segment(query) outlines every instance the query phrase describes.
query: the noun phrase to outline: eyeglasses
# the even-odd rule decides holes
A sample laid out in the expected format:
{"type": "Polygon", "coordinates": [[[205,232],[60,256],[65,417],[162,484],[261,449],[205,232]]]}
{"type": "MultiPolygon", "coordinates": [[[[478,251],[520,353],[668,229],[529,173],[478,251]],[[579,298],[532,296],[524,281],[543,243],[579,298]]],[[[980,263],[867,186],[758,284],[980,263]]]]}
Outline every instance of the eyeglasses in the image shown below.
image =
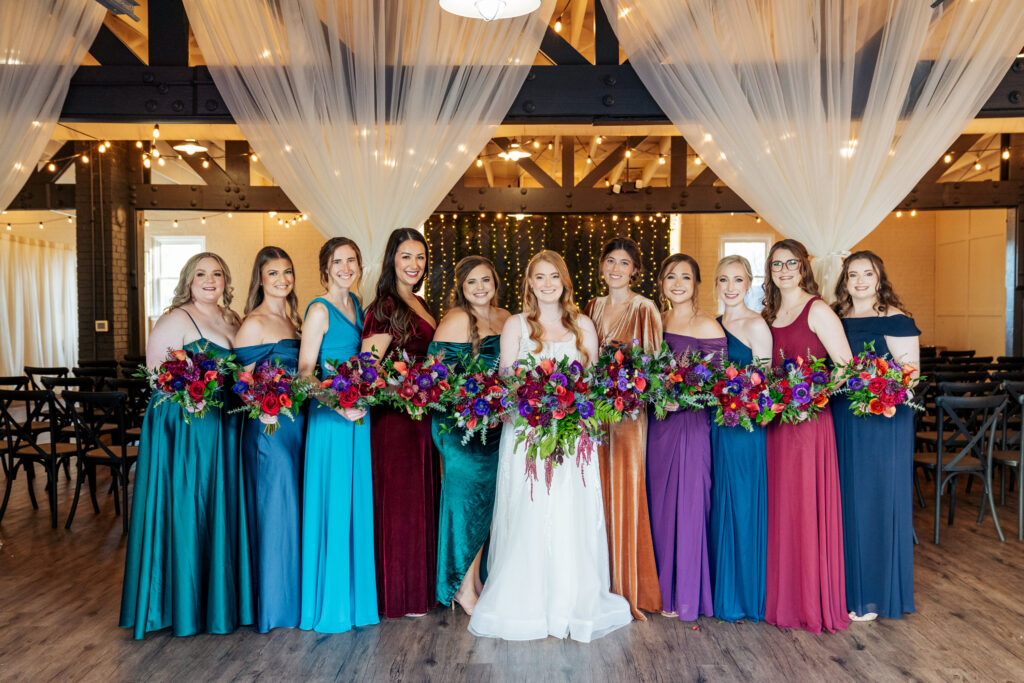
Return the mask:
{"type": "Polygon", "coordinates": [[[791,271],[799,269],[800,261],[797,259],[791,259],[784,261],[772,261],[770,265],[773,272],[780,272],[785,270],[791,271]]]}

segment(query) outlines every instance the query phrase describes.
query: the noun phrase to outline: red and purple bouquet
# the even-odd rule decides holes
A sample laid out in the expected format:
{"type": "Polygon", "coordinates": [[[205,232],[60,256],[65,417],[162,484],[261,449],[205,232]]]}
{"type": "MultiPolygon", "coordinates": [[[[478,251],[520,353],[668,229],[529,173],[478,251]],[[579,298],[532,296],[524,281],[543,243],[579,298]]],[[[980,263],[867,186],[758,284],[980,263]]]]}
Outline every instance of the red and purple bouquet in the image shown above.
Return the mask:
{"type": "MultiPolygon", "coordinates": [[[[482,443],[486,444],[490,430],[501,424],[501,416],[510,405],[509,389],[496,372],[488,370],[478,356],[475,360],[467,362],[463,371],[452,381],[453,389],[450,416],[457,428],[462,433],[461,442],[464,446],[478,433],[482,443]]],[[[441,429],[447,431],[445,424],[441,429]]]]}
{"type": "Polygon", "coordinates": [[[260,361],[250,373],[240,369],[235,371],[235,383],[232,390],[243,401],[243,406],[230,412],[243,412],[251,419],[257,419],[264,424],[264,433],[271,435],[276,431],[279,425],[279,415],[285,415],[294,421],[294,416],[308,396],[309,387],[308,383],[299,381],[280,364],[278,359],[260,361]]]}
{"type": "Polygon", "coordinates": [[[595,365],[590,368],[588,382],[591,388],[590,398],[596,404],[606,405],[608,415],[614,423],[626,419],[636,419],[649,401],[647,390],[649,386],[648,376],[651,357],[639,344],[639,340],[634,340],[632,345],[614,343],[605,346],[595,365]]]}
{"type": "Polygon", "coordinates": [[[715,400],[711,393],[714,382],[714,354],[702,354],[698,352],[674,354],[665,342],[662,348],[652,361],[653,370],[650,374],[650,380],[653,386],[650,395],[657,419],[664,419],[673,403],[680,410],[696,410],[714,405],[715,400]]]}
{"type": "Polygon", "coordinates": [[[846,365],[841,374],[842,386],[840,390],[847,394],[851,409],[857,416],[881,415],[891,418],[896,414],[896,408],[902,404],[918,410],[923,410],[922,406],[914,400],[916,386],[923,378],[913,378],[913,373],[916,369],[908,364],[901,365],[886,355],[875,354],[873,343],[867,343],[864,348],[864,352],[856,356],[846,365]]]}
{"type": "Polygon", "coordinates": [[[222,356],[210,352],[207,345],[194,352],[186,349],[169,350],[167,359],[155,370],[141,366],[134,375],[148,380],[152,389],[160,393],[157,404],[168,400],[178,404],[182,409],[186,424],[190,424],[192,417],[203,418],[210,407],[221,407],[223,403],[217,391],[225,384],[228,374],[237,369],[233,354],[222,356]]]}
{"type": "MultiPolygon", "coordinates": [[[[386,386],[385,379],[378,370],[376,358],[369,352],[362,352],[341,363],[328,358],[324,365],[324,375],[316,392],[316,398],[325,405],[333,409],[369,408],[380,403],[382,393],[386,386]]],[[[363,420],[358,420],[356,424],[361,424],[363,420]]]]}
{"type": "Polygon", "coordinates": [[[612,415],[589,398],[590,389],[582,363],[564,357],[559,360],[548,359],[519,361],[513,367],[513,373],[506,378],[511,391],[509,411],[514,420],[517,447],[526,444],[526,475],[531,485],[531,500],[539,461],[543,462],[546,484],[549,494],[555,467],[574,459],[582,474],[584,467],[590,463],[596,444],[600,442],[601,422],[611,421],[612,415]]]}
{"type": "Polygon", "coordinates": [[[710,391],[718,403],[714,419],[716,424],[727,427],[741,426],[748,431],[753,431],[755,424],[763,426],[775,416],[774,412],[762,410],[762,404],[771,407],[769,399],[760,404],[759,400],[769,392],[769,381],[765,371],[758,366],[742,366],[735,364],[725,364],[716,374],[716,382],[710,391]]]}
{"type": "Polygon", "coordinates": [[[421,419],[429,410],[442,410],[452,399],[449,378],[451,371],[443,362],[443,355],[429,355],[414,362],[403,349],[396,357],[390,356],[382,362],[387,389],[382,395],[382,401],[399,410],[405,411],[413,419],[421,419]]]}
{"type": "Polygon", "coordinates": [[[824,360],[810,356],[806,359],[798,356],[793,358],[783,358],[782,364],[773,368],[768,390],[758,395],[757,402],[761,413],[758,418],[758,424],[766,425],[777,417],[781,423],[796,424],[816,417],[827,404],[835,388],[831,383],[829,372],[824,360]]]}

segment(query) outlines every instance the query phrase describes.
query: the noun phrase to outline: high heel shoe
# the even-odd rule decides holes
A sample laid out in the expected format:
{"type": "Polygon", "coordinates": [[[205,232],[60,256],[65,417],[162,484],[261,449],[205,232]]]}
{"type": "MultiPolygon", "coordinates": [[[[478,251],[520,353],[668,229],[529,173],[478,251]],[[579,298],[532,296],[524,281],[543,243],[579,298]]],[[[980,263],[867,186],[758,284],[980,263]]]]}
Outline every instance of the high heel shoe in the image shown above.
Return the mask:
{"type": "Polygon", "coordinates": [[[451,603],[452,610],[454,611],[456,602],[463,610],[467,616],[472,616],[474,607],[467,607],[457,596],[453,596],[451,603]]]}

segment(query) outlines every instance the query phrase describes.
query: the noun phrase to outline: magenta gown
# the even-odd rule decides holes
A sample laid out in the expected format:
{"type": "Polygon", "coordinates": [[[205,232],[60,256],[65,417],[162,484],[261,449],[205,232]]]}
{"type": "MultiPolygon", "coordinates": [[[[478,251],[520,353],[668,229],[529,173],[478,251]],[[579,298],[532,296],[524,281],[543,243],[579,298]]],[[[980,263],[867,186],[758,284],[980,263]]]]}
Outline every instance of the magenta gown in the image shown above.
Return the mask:
{"type": "MultiPolygon", "coordinates": [[[[813,633],[846,629],[849,623],[846,607],[841,502],[837,454],[831,411],[825,408],[817,419],[794,425],[772,425],[767,430],[767,512],[766,621],[782,628],[801,628],[813,633]]],[[[826,349],[809,327],[808,314],[815,297],[807,303],[798,317],[789,326],[773,327],[773,364],[781,365],[782,357],[805,356],[826,357],[826,349]]]]}
{"type": "MultiPolygon", "coordinates": [[[[439,461],[432,444],[430,415],[417,421],[391,408],[374,408],[370,420],[370,446],[372,462],[378,605],[385,618],[400,618],[407,614],[428,613],[435,605],[439,480],[439,461]]],[[[404,348],[412,359],[425,357],[434,329],[426,320],[410,312],[413,333],[404,348]]],[[[363,338],[388,331],[376,323],[373,312],[379,302],[374,302],[365,312],[363,338]]],[[[383,356],[396,350],[394,341],[383,356]]]]}
{"type": "MultiPolygon", "coordinates": [[[[700,615],[712,616],[713,612],[708,543],[708,530],[710,510],[711,471],[710,416],[706,409],[672,412],[663,420],[651,419],[648,429],[647,483],[654,551],[664,611],[677,613],[681,621],[695,621],[700,615]]],[[[694,351],[714,353],[718,359],[727,348],[726,338],[700,339],[666,332],[663,337],[675,353],[694,351]]]]}

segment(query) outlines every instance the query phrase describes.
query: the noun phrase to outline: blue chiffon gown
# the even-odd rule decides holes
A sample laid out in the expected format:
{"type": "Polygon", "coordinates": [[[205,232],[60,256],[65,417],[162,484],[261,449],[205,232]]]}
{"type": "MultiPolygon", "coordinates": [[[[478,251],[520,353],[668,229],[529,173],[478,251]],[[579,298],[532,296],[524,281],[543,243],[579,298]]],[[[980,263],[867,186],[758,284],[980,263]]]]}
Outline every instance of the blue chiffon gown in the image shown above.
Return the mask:
{"type": "MultiPolygon", "coordinates": [[[[766,480],[766,438],[764,429],[755,425],[753,433],[739,427],[723,427],[712,423],[712,479],[709,541],[713,591],[714,617],[728,621],[748,620],[756,622],[764,619],[766,582],[766,529],[767,507],[766,480]]],[[[728,360],[745,365],[752,364],[752,350],[726,330],[728,360]]]]}
{"type": "MultiPolygon", "coordinates": [[[[256,628],[261,633],[280,627],[296,627],[299,623],[300,612],[299,575],[302,461],[306,418],[302,412],[295,412],[293,420],[283,415],[279,416],[278,429],[271,435],[264,434],[264,424],[258,420],[246,419],[243,426],[241,447],[243,474],[255,596],[256,628]]],[[[299,340],[285,339],[278,342],[236,348],[237,363],[243,366],[276,360],[291,374],[297,371],[299,340]]]]}
{"type": "MultiPolygon", "coordinates": [[[[354,627],[378,623],[373,511],[373,486],[371,470],[369,415],[359,425],[346,419],[314,400],[310,407],[307,424],[302,515],[301,580],[301,628],[326,633],[345,632],[354,627]]],[[[344,362],[360,351],[363,312],[355,296],[351,295],[358,315],[354,324],[329,302],[321,298],[313,299],[325,305],[329,313],[329,326],[321,344],[318,363],[323,369],[325,361],[344,362]]]]}
{"type": "MultiPolygon", "coordinates": [[[[845,397],[836,397],[832,405],[841,489],[847,609],[861,615],[872,612],[886,618],[899,618],[905,613],[914,613],[913,588],[912,468],[914,448],[913,410],[899,405],[894,416],[854,416],[845,397]]],[[[911,318],[901,314],[885,317],[843,318],[842,322],[853,354],[863,353],[865,342],[873,341],[876,354],[890,353],[884,337],[917,337],[920,332],[911,318]]]]}

